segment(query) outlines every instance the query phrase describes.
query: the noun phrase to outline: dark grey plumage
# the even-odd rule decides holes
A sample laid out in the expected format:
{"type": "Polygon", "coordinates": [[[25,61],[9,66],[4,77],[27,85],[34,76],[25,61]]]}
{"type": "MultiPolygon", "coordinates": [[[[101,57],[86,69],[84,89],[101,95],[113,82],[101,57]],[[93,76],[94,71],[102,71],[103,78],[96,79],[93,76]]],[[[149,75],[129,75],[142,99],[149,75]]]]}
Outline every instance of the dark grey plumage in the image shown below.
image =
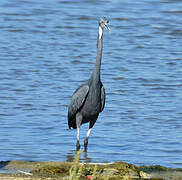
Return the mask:
{"type": "Polygon", "coordinates": [[[89,129],[87,133],[87,135],[84,142],[85,150],[86,150],[88,142],[88,138],[90,134],[91,130],[95,123],[98,117],[99,113],[103,111],[105,103],[105,90],[103,85],[100,79],[100,71],[102,55],[102,48],[103,30],[104,28],[110,31],[109,27],[108,26],[108,21],[106,18],[102,18],[99,22],[99,28],[97,44],[97,54],[95,67],[91,76],[89,80],[87,81],[76,90],[72,96],[71,102],[68,109],[68,124],[69,128],[73,128],[76,129],[77,127],[77,150],[81,149],[80,148],[79,139],[79,133],[81,124],[89,122],[89,129]]]}

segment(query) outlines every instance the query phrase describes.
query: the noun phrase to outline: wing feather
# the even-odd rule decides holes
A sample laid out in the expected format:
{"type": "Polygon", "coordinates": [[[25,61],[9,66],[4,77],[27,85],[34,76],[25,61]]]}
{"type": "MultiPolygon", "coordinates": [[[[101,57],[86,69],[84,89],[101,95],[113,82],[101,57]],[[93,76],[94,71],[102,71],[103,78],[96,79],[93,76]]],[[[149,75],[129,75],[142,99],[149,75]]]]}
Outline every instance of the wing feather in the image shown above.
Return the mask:
{"type": "Polygon", "coordinates": [[[103,85],[102,84],[101,91],[101,108],[100,112],[102,112],[104,108],[105,104],[105,89],[103,85]]]}
{"type": "Polygon", "coordinates": [[[75,118],[75,116],[78,110],[80,109],[84,102],[86,98],[89,91],[89,86],[87,84],[83,84],[85,85],[80,86],[74,93],[72,96],[71,102],[69,107],[68,110],[68,122],[69,128],[71,127],[75,118]]]}

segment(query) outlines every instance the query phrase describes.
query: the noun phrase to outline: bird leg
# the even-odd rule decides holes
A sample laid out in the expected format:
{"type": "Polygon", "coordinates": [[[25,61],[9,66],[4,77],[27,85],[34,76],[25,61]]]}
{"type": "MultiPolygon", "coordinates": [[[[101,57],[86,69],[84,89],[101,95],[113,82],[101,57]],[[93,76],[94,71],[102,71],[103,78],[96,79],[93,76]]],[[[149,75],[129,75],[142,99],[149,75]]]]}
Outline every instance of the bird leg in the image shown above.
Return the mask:
{"type": "Polygon", "coordinates": [[[84,150],[86,153],[87,150],[88,140],[90,133],[92,129],[93,128],[89,128],[88,132],[87,133],[86,137],[84,141],[84,150]]]}
{"type": "Polygon", "coordinates": [[[82,115],[79,113],[76,114],[76,118],[77,132],[77,139],[76,150],[79,151],[80,149],[80,145],[79,141],[80,135],[80,127],[82,120],[82,115]]]}
{"type": "Polygon", "coordinates": [[[92,129],[96,121],[96,118],[94,121],[90,121],[89,127],[86,137],[84,141],[84,151],[87,152],[88,139],[90,135],[92,129]]]}
{"type": "Polygon", "coordinates": [[[77,139],[76,150],[79,151],[80,149],[79,136],[80,132],[80,128],[77,128],[77,139]]]}

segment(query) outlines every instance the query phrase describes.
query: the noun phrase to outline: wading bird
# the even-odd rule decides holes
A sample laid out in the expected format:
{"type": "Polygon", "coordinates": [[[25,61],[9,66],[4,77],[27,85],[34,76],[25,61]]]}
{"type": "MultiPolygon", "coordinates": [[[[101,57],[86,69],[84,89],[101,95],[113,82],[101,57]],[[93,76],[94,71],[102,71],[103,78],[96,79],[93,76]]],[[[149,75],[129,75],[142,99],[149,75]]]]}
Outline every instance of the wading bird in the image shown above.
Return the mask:
{"type": "Polygon", "coordinates": [[[99,23],[99,27],[97,43],[97,53],[95,66],[90,78],[90,79],[83,84],[73,93],[72,97],[71,102],[68,109],[68,124],[69,128],[77,129],[77,140],[76,149],[79,150],[80,148],[79,138],[80,134],[80,126],[85,123],[89,123],[89,128],[85,139],[84,142],[85,151],[87,150],[88,140],[91,131],[98,117],[99,113],[103,111],[105,104],[105,90],[100,78],[100,72],[102,56],[102,50],[103,30],[106,29],[109,33],[110,29],[108,26],[109,21],[104,17],[100,19],[99,23]]]}

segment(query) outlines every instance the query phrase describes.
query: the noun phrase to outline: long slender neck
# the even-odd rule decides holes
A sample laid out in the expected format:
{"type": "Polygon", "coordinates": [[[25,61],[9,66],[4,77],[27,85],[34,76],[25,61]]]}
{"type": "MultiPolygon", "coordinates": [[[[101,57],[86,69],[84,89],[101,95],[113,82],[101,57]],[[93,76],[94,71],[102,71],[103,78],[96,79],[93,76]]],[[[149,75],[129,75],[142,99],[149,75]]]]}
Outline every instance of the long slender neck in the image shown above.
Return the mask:
{"type": "Polygon", "coordinates": [[[97,54],[95,66],[94,70],[92,74],[92,77],[96,82],[100,80],[100,71],[102,56],[102,44],[103,34],[103,30],[99,25],[99,29],[97,43],[97,54]]]}

